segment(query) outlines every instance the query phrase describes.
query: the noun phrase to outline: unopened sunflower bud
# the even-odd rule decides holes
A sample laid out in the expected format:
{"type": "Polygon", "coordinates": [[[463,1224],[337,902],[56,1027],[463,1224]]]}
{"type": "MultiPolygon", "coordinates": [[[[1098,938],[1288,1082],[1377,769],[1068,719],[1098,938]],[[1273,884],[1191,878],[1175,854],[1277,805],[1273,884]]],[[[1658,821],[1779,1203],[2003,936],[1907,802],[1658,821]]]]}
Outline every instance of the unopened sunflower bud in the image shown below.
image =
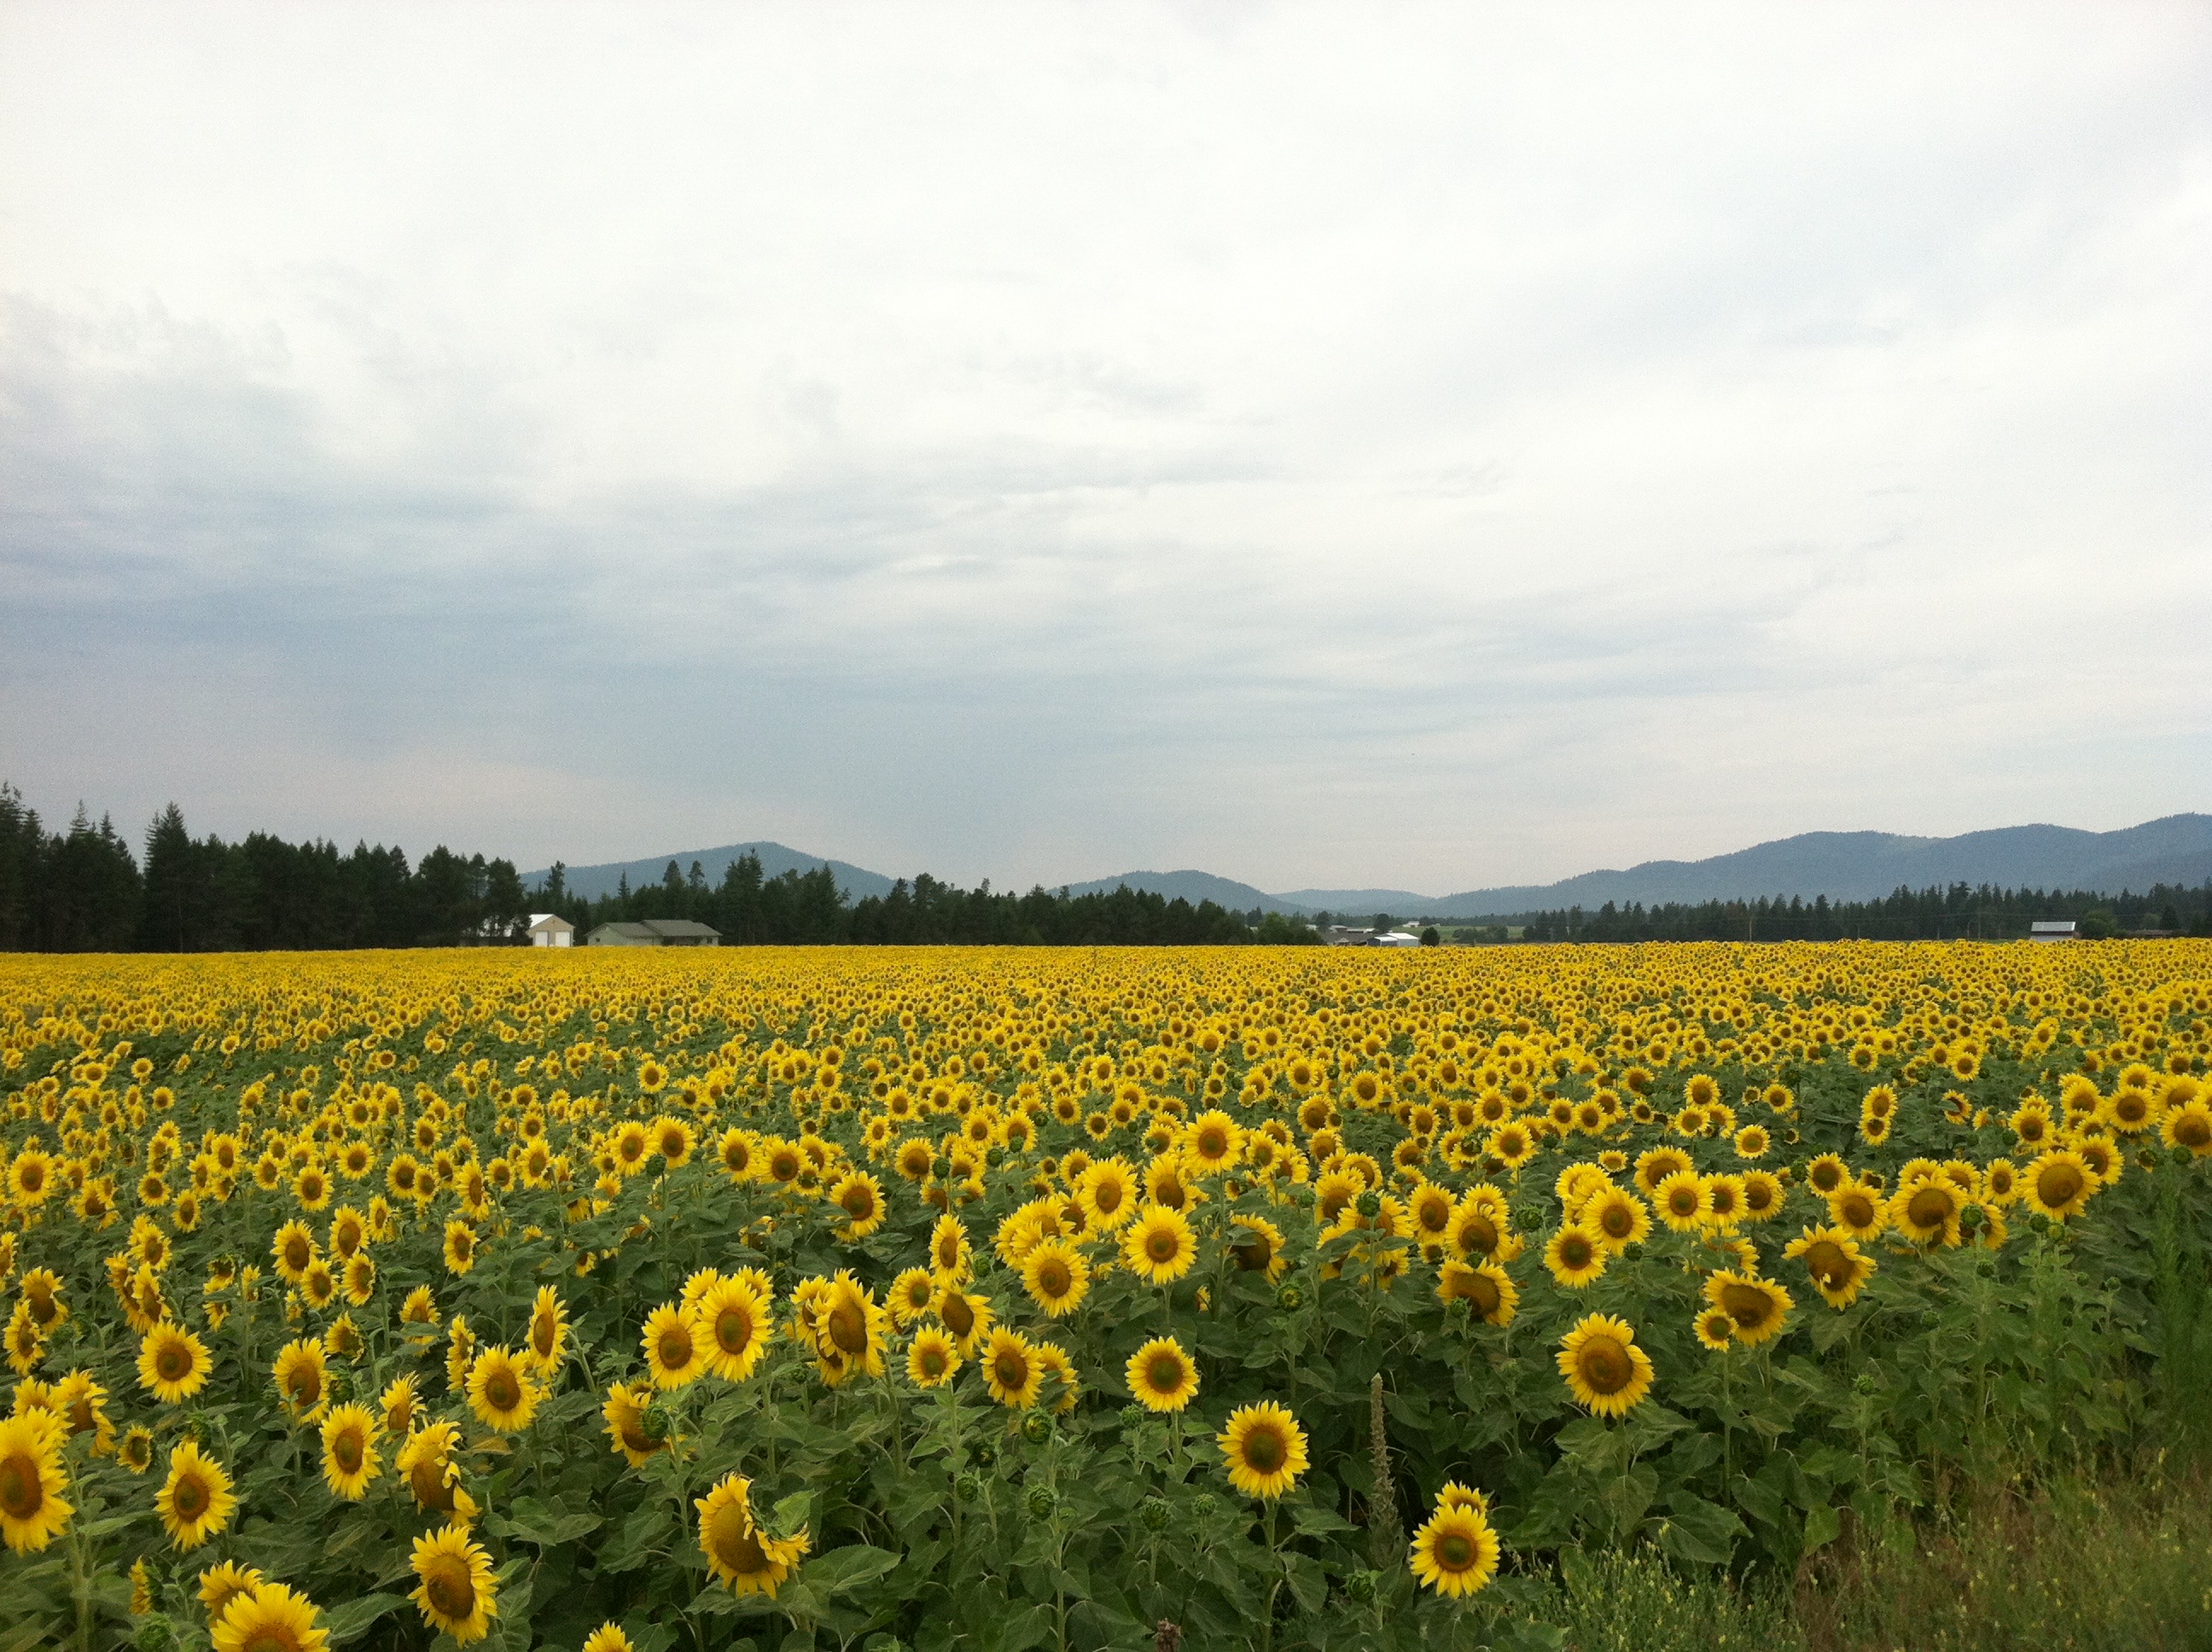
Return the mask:
{"type": "Polygon", "coordinates": [[[1352,1572],[1346,1580],[1346,1594],[1355,1604],[1363,1605],[1372,1603],[1376,1593],[1377,1575],[1370,1570],[1352,1572]]]}
{"type": "Polygon", "coordinates": [[[1289,1311],[1293,1311],[1303,1306],[1305,1297],[1302,1286],[1295,1281],[1287,1281],[1281,1285],[1277,1293],[1277,1303],[1279,1307],[1289,1311]]]}
{"type": "Polygon", "coordinates": [[[1059,1501],[1055,1492],[1050,1485],[1039,1485],[1030,1487],[1026,1494],[1025,1502],[1028,1511],[1032,1517],[1040,1520],[1048,1519],[1055,1511],[1059,1501]]]}
{"type": "Polygon", "coordinates": [[[1983,1222],[1983,1213],[1978,1206],[1968,1206],[1960,1213],[1960,1223],[1962,1231],[1972,1232],[1979,1228],[1983,1222]]]}
{"type": "Polygon", "coordinates": [[[1361,1218],[1370,1221],[1376,1219],[1381,1214],[1382,1206],[1380,1196],[1371,1189],[1361,1193],[1356,1202],[1356,1208],[1361,1218]]]}
{"type": "Polygon", "coordinates": [[[1195,1512],[1202,1518],[1211,1518],[1218,1509],[1218,1500],[1211,1493],[1200,1493],[1194,1501],[1193,1506],[1195,1512]]]}
{"type": "Polygon", "coordinates": [[[1140,1504],[1138,1511],[1140,1526],[1147,1532],[1158,1534],[1165,1530],[1170,1522],[1171,1512],[1170,1506],[1165,1499],[1156,1495],[1146,1497],[1140,1504]]]}
{"type": "Polygon", "coordinates": [[[172,1652],[178,1643],[174,1626],[167,1617],[158,1613],[148,1615],[136,1627],[132,1643],[143,1652],[172,1652]]]}
{"type": "Polygon", "coordinates": [[[956,1496],[963,1503],[971,1503],[979,1500],[982,1495],[983,1485],[981,1476],[971,1471],[966,1471],[958,1475],[954,1486],[956,1496]]]}
{"type": "Polygon", "coordinates": [[[662,1400],[657,1398],[649,1402],[644,1412],[641,1420],[643,1430],[649,1440],[660,1441],[666,1439],[670,1430],[671,1421],[667,1407],[662,1400]]]}
{"type": "Polygon", "coordinates": [[[1042,1444],[1052,1436],[1052,1424],[1049,1418],[1042,1412],[1031,1411],[1025,1415],[1021,1424],[1023,1437],[1031,1444],[1042,1444]]]}

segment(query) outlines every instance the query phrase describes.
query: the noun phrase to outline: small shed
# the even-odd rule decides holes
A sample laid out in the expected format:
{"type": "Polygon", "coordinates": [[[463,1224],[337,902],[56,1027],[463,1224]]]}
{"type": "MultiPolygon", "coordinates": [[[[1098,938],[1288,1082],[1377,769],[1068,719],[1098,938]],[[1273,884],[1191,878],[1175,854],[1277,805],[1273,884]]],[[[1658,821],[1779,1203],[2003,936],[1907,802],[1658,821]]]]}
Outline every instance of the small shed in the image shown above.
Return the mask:
{"type": "Polygon", "coordinates": [[[574,944],[574,926],[556,914],[529,914],[526,932],[529,944],[539,947],[572,947],[574,944]]]}
{"type": "Polygon", "coordinates": [[[1419,937],[1416,934],[1397,930],[1391,930],[1373,937],[1369,944],[1382,947],[1402,948],[1417,948],[1420,945],[1419,937]]]}
{"type": "Polygon", "coordinates": [[[2029,938],[2033,943],[2049,943],[2069,941],[2076,939],[2076,922],[2069,920],[2049,920],[2031,921],[2029,938]]]}
{"type": "Polygon", "coordinates": [[[718,946],[720,942],[720,932],[702,923],[683,920],[645,920],[602,924],[589,932],[585,944],[594,946],[718,946]]]}

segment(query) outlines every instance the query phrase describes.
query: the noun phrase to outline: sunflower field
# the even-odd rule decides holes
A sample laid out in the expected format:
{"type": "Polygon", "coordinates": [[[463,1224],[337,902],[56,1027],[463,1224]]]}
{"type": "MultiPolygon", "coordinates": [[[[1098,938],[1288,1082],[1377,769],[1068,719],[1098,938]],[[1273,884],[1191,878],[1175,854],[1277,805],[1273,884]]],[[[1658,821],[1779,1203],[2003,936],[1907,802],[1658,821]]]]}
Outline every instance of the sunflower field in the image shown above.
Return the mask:
{"type": "Polygon", "coordinates": [[[1697,1571],[1790,1575],[1849,1530],[1883,1531],[1964,1480],[2003,1479],[2146,1442],[2200,1449],[2211,1430],[2212,943],[2119,942],[2058,946],[1876,944],[1340,951],[830,949],[0,958],[0,1309],[15,1388],[0,1436],[0,1652],[57,1645],[303,1652],[330,1646],[617,1649],[1042,1649],[1445,1647],[1513,1640],[1540,1576],[1626,1549],[1697,1571]]]}

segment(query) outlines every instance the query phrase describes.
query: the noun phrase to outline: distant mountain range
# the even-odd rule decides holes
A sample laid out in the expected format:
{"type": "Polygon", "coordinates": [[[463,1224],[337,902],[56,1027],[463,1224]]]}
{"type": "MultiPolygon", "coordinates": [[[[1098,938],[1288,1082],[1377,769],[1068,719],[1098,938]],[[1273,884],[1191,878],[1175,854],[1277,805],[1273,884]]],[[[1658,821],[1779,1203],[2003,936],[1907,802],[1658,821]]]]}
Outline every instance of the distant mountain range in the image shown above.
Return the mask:
{"type": "MultiPolygon", "coordinates": [[[[680,876],[686,877],[696,860],[709,886],[719,884],[727,866],[749,852],[759,857],[764,876],[774,878],[790,870],[804,873],[826,865],[836,877],[839,887],[852,901],[890,892],[893,879],[850,864],[810,855],[769,841],[670,853],[636,860],[564,868],[565,884],[571,895],[594,899],[616,892],[625,877],[631,890],[662,881],[669,863],[676,863],[680,876]]],[[[542,887],[550,868],[523,873],[524,885],[533,891],[542,887]]]]}
{"type": "MultiPolygon", "coordinates": [[[[1109,892],[1119,886],[1245,911],[1255,909],[1310,915],[1324,911],[1356,919],[1385,912],[1399,918],[1474,919],[1580,906],[1592,911],[1605,902],[1657,904],[1771,896],[1865,900],[1886,896],[1901,884],[1916,889],[1955,884],[2114,893],[2164,884],[2195,886],[2212,878],[2212,815],[2185,813],[2103,834],[2039,823],[1933,839],[1873,832],[1804,834],[1699,861],[1646,861],[1625,871],[1595,871],[1545,885],[1493,887],[1437,897],[1401,890],[1298,890],[1279,895],[1201,871],[1138,872],[1066,885],[1072,893],[1109,892]]],[[[890,892],[893,880],[880,874],[763,841],[567,870],[569,890],[592,896],[613,891],[625,872],[632,887],[659,880],[671,859],[685,873],[696,859],[710,883],[719,882],[724,867],[749,849],[760,856],[767,875],[827,865],[851,899],[890,892]]],[[[544,878],[541,872],[525,875],[532,888],[544,878]]]]}

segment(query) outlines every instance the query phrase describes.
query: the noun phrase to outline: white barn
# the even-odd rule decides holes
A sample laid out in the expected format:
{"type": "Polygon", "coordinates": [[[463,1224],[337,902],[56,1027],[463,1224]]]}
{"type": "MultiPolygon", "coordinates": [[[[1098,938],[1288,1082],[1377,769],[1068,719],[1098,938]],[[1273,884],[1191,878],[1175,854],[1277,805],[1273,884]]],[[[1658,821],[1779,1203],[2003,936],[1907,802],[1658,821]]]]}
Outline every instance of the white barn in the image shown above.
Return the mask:
{"type": "Polygon", "coordinates": [[[526,932],[531,946],[569,948],[574,944],[574,926],[556,914],[533,914],[529,915],[526,932]]]}

